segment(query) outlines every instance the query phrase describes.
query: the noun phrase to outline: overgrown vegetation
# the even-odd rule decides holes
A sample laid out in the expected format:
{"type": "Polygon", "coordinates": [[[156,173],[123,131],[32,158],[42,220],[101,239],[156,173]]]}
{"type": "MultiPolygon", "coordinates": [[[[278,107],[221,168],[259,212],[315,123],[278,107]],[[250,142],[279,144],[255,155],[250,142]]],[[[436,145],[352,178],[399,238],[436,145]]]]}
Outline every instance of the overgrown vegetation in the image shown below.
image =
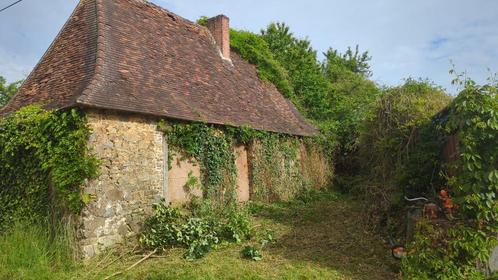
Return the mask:
{"type": "Polygon", "coordinates": [[[301,192],[311,187],[305,183],[305,179],[302,173],[300,164],[297,160],[300,149],[300,140],[290,138],[282,139],[277,135],[269,135],[253,145],[253,157],[251,158],[253,179],[252,182],[254,200],[269,202],[273,202],[288,199],[294,197],[301,192]]]}
{"type": "MultiPolygon", "coordinates": [[[[248,128],[238,128],[227,126],[221,126],[199,123],[175,123],[169,124],[163,123],[161,126],[167,136],[169,144],[173,152],[186,158],[194,159],[201,167],[201,180],[204,196],[217,204],[226,206],[236,202],[236,179],[237,173],[235,165],[235,152],[234,148],[238,145],[248,145],[253,155],[251,159],[252,170],[250,175],[253,185],[253,199],[270,202],[292,197],[299,193],[311,187],[311,180],[315,182],[330,179],[330,172],[322,170],[318,175],[313,172],[304,173],[299,161],[307,155],[301,155],[301,145],[309,150],[312,155],[314,149],[321,149],[312,141],[307,141],[287,135],[260,131],[248,128]],[[323,176],[323,178],[313,178],[317,176],[323,176]]],[[[327,182],[322,182],[322,186],[315,187],[326,187],[327,182]]],[[[318,158],[315,167],[321,163],[318,158]]],[[[327,164],[322,160],[323,165],[327,164]]]]}
{"type": "MultiPolygon", "coordinates": [[[[194,160],[201,167],[201,182],[189,175],[188,185],[200,185],[203,192],[203,198],[193,198],[187,214],[182,214],[179,210],[168,207],[163,204],[155,205],[155,215],[147,220],[140,242],[148,249],[162,249],[173,246],[187,247],[186,258],[195,259],[203,256],[213,248],[225,242],[239,243],[250,235],[248,219],[246,214],[237,202],[236,182],[237,172],[235,165],[235,147],[242,144],[249,145],[255,154],[250,160],[253,166],[250,176],[253,182],[253,199],[268,202],[289,199],[310,188],[310,183],[315,173],[309,172],[304,177],[299,162],[301,140],[295,137],[281,134],[258,131],[248,128],[239,128],[199,123],[163,123],[159,126],[167,135],[170,151],[186,159],[194,160]],[[306,183],[306,178],[310,178],[310,182],[306,183]]],[[[322,177],[313,181],[320,181],[322,177]]]]}
{"type": "MultiPolygon", "coordinates": [[[[403,85],[381,89],[371,80],[370,55],[350,47],[343,53],[331,48],[324,55],[325,59],[320,61],[309,40],[296,37],[284,23],[272,23],[259,34],[231,29],[231,47],[255,66],[261,79],[273,83],[322,133],[316,139],[300,139],[286,135],[262,132],[251,129],[195,123],[162,123],[161,127],[167,136],[171,151],[200,165],[201,179],[189,174],[187,188],[202,188],[203,198],[194,198],[186,209],[172,208],[164,204],[154,205],[155,214],[146,221],[140,242],[145,250],[177,252],[176,246],[184,248],[179,255],[190,260],[200,259],[215,248],[222,248],[213,259],[198,260],[200,267],[176,260],[157,261],[161,268],[131,272],[130,277],[147,277],[151,279],[200,277],[204,278],[240,277],[290,278],[309,277],[334,279],[365,278],[394,278],[393,268],[375,269],[388,263],[380,237],[364,230],[367,221],[386,236],[394,234],[407,235],[404,197],[425,196],[436,202],[440,189],[448,190],[458,208],[452,215],[435,221],[419,216],[413,240],[408,236],[397,239],[408,242],[408,255],[402,262],[402,274],[407,279],[487,279],[486,265],[491,248],[497,244],[498,220],[498,102],[496,81],[480,87],[470,80],[463,81],[464,90],[453,100],[439,87],[428,81],[408,79],[403,85]],[[235,145],[248,144],[253,150],[251,161],[252,197],[255,201],[245,208],[238,205],[236,195],[235,145]],[[459,158],[449,165],[442,162],[441,151],[448,134],[459,138],[459,158]],[[334,193],[315,191],[328,185],[333,173],[332,163],[339,174],[336,181],[340,190],[362,199],[362,204],[334,193]],[[273,233],[256,229],[262,219],[265,228],[268,224],[279,227],[278,243],[274,244],[273,233]],[[241,244],[243,249],[229,247],[228,242],[241,244]],[[454,170],[455,177],[449,177],[445,170],[454,170]],[[302,152],[303,146],[311,156],[306,158],[302,152]],[[237,263],[242,258],[258,261],[237,263]],[[320,264],[309,268],[311,262],[320,264]],[[289,202],[278,201],[297,198],[289,202]]],[[[57,220],[57,212],[64,208],[78,213],[85,201],[80,189],[85,180],[95,176],[97,161],[87,153],[86,142],[89,134],[84,116],[76,110],[48,112],[36,107],[28,107],[0,121],[0,233],[0,278],[39,279],[67,278],[67,274],[74,274],[76,278],[101,278],[123,255],[119,253],[109,265],[104,258],[96,264],[96,271],[86,271],[73,263],[69,235],[54,234],[54,229],[45,230],[50,218],[57,220]]],[[[7,86],[0,76],[0,106],[4,105],[17,90],[18,82],[7,86]]]]}
{"type": "Polygon", "coordinates": [[[293,99],[295,98],[294,90],[289,79],[287,72],[273,56],[265,40],[256,34],[246,31],[241,31],[231,30],[230,34],[231,38],[230,43],[232,48],[237,51],[240,55],[251,63],[258,66],[258,74],[261,79],[273,83],[277,88],[285,97],[293,99]]]}
{"type": "Polygon", "coordinates": [[[440,227],[429,222],[421,224],[415,241],[411,246],[413,252],[403,263],[405,276],[410,279],[486,279],[486,266],[492,248],[497,245],[498,219],[498,150],[496,145],[498,137],[498,98],[496,81],[480,87],[471,80],[464,80],[464,89],[452,103],[440,125],[446,134],[457,134],[459,142],[458,160],[449,164],[456,172],[454,177],[449,178],[448,184],[455,201],[460,208],[452,221],[444,227],[440,227]]]}
{"type": "Polygon", "coordinates": [[[234,141],[231,135],[214,126],[200,123],[167,125],[163,122],[160,126],[167,136],[169,146],[173,152],[188,158],[195,159],[201,168],[203,192],[205,197],[210,199],[219,204],[230,204],[236,201],[236,176],[235,157],[233,149],[234,141]]]}
{"type": "Polygon", "coordinates": [[[4,77],[0,76],[0,108],[7,104],[8,102],[14,95],[18,90],[19,87],[22,82],[23,81],[18,81],[13,83],[7,84],[7,83],[4,77]]]}
{"type": "Polygon", "coordinates": [[[374,107],[372,115],[364,124],[359,144],[359,154],[358,159],[362,172],[360,181],[352,184],[343,183],[342,188],[347,191],[360,194],[363,198],[376,203],[369,203],[369,213],[372,219],[372,224],[377,225],[386,216],[388,210],[399,211],[405,196],[414,197],[425,195],[434,195],[443,182],[439,179],[440,167],[440,153],[442,146],[433,121],[434,116],[448,105],[451,98],[445,94],[443,90],[427,81],[420,81],[408,79],[404,85],[387,89],[374,107]]]}
{"type": "Polygon", "coordinates": [[[4,229],[12,225],[17,218],[38,222],[43,221],[48,222],[50,217],[56,219],[57,213],[66,209],[76,213],[84,206],[84,199],[81,194],[81,188],[85,180],[96,176],[97,166],[97,160],[88,153],[87,146],[89,131],[86,125],[86,118],[76,110],[55,112],[47,111],[35,106],[28,106],[0,120],[0,213],[0,228],[4,229]]]}
{"type": "Polygon", "coordinates": [[[198,213],[194,210],[195,216],[186,216],[177,209],[166,206],[163,204],[156,204],[154,207],[155,211],[154,215],[146,221],[143,234],[140,238],[140,242],[148,249],[164,249],[176,246],[186,247],[185,258],[191,260],[201,258],[213,248],[223,243],[228,243],[232,242],[239,243],[249,237],[250,231],[248,217],[241,210],[234,206],[226,211],[222,217],[204,213],[198,213]]]}
{"type": "Polygon", "coordinates": [[[18,221],[9,225],[8,229],[0,235],[0,279],[29,280],[39,280],[68,279],[67,276],[79,267],[74,257],[78,249],[74,247],[74,234],[71,226],[63,225],[58,226],[54,233],[54,229],[41,224],[22,221],[18,221]]]}
{"type": "MultiPolygon", "coordinates": [[[[271,204],[261,203],[252,203],[247,207],[251,214],[250,219],[254,233],[251,240],[242,240],[239,246],[226,246],[222,244],[201,259],[190,261],[185,261],[185,248],[168,248],[165,254],[150,259],[112,279],[285,279],[330,279],[334,280],[365,279],[396,279],[396,262],[389,258],[381,241],[382,236],[365,231],[361,220],[362,210],[358,202],[328,190],[306,192],[296,200],[271,204]],[[242,251],[247,246],[259,252],[263,258],[259,261],[255,261],[245,258],[242,251]],[[269,241],[264,247],[260,246],[264,240],[269,241]]],[[[0,262],[0,279],[29,280],[79,279],[100,280],[131,266],[148,254],[141,250],[133,250],[129,247],[116,247],[82,263],[73,263],[69,257],[60,259],[63,263],[45,259],[57,248],[61,248],[61,257],[66,252],[64,242],[48,250],[41,230],[31,230],[21,226],[16,238],[0,239],[0,259],[15,259],[16,266],[11,262],[0,262]]],[[[257,256],[256,252],[252,251],[250,256],[257,256]]]]}
{"type": "Polygon", "coordinates": [[[331,48],[325,55],[326,59],[322,62],[318,60],[317,51],[313,49],[309,40],[297,38],[284,23],[272,23],[259,34],[243,31],[231,30],[231,45],[243,58],[256,65],[261,78],[272,82],[321,131],[321,135],[316,141],[320,143],[330,163],[335,165],[342,172],[349,173],[350,169],[352,156],[356,151],[361,122],[368,116],[369,107],[376,99],[380,92],[376,84],[368,79],[370,72],[368,63],[370,59],[367,52],[360,53],[357,46],[354,51],[350,48],[343,54],[331,48]]]}

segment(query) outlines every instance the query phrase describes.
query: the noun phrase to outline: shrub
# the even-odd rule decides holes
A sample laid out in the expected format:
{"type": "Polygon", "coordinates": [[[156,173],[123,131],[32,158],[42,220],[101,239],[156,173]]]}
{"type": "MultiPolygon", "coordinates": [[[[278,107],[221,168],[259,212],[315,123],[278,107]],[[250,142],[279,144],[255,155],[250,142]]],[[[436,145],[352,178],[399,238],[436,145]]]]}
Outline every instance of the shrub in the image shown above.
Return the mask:
{"type": "Polygon", "coordinates": [[[179,210],[167,206],[163,203],[154,205],[155,212],[153,216],[146,220],[143,233],[140,238],[140,243],[147,249],[163,249],[178,246],[187,248],[184,257],[191,260],[201,258],[218,245],[223,242],[232,242],[239,243],[245,238],[249,236],[249,224],[248,217],[241,211],[234,209],[227,211],[225,216],[208,215],[204,216],[198,211],[196,216],[182,214],[179,210]]]}
{"type": "Polygon", "coordinates": [[[68,209],[77,213],[84,205],[80,188],[86,179],[95,177],[97,172],[97,160],[89,155],[87,141],[90,132],[86,124],[86,118],[75,109],[68,111],[46,111],[36,106],[28,106],[0,120],[0,214],[0,229],[12,224],[16,217],[23,217],[33,221],[48,220],[49,213],[53,215],[62,209],[68,209]]]}
{"type": "Polygon", "coordinates": [[[472,80],[466,80],[464,89],[450,106],[446,117],[442,119],[441,126],[447,134],[457,134],[459,141],[459,155],[457,160],[451,164],[456,176],[449,180],[450,190],[456,203],[460,205],[460,209],[456,216],[456,220],[443,228],[438,228],[432,225],[421,226],[416,239],[411,245],[412,253],[403,263],[403,271],[406,278],[413,279],[486,279],[485,268],[492,248],[498,244],[496,233],[498,232],[498,153],[497,145],[498,133],[498,93],[496,84],[489,84],[482,86],[476,85],[472,80]]]}
{"type": "Polygon", "coordinates": [[[359,183],[348,190],[365,198],[369,203],[367,212],[373,225],[377,225],[381,218],[385,218],[387,213],[403,201],[403,196],[417,196],[434,193],[433,188],[440,187],[443,182],[439,177],[440,169],[440,162],[439,155],[441,144],[433,119],[435,115],[447,106],[451,99],[442,89],[427,81],[409,79],[401,86],[386,89],[376,105],[372,117],[365,122],[359,146],[359,160],[361,164],[361,174],[363,178],[359,183]]]}

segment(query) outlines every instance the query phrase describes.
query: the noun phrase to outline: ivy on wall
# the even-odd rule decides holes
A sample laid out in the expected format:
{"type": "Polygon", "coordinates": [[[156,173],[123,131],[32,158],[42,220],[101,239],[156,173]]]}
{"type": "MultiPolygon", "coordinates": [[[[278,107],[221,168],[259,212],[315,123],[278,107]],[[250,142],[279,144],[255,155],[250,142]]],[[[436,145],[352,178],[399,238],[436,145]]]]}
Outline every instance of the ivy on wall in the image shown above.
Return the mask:
{"type": "Polygon", "coordinates": [[[267,137],[261,138],[253,145],[253,152],[251,160],[252,169],[253,196],[256,200],[270,202],[291,198],[300,192],[309,187],[300,170],[298,159],[300,140],[286,137],[279,137],[279,135],[268,135],[267,137]]]}
{"type": "Polygon", "coordinates": [[[96,177],[98,163],[96,159],[88,153],[87,141],[90,133],[85,116],[75,109],[68,111],[46,111],[36,106],[28,106],[0,120],[0,214],[0,228],[9,225],[14,219],[27,218],[33,221],[47,220],[53,209],[68,209],[76,213],[80,211],[84,205],[84,200],[81,195],[81,187],[87,179],[96,177]]]}
{"type": "Polygon", "coordinates": [[[202,176],[201,180],[205,197],[218,202],[230,203],[236,201],[236,187],[237,172],[235,164],[236,155],[234,149],[236,145],[244,144],[250,147],[250,164],[252,168],[250,175],[253,189],[253,199],[265,201],[273,201],[290,198],[300,191],[309,187],[311,180],[306,180],[301,171],[301,166],[299,161],[301,140],[297,137],[282,134],[259,131],[245,127],[219,126],[201,123],[177,123],[167,124],[163,121],[159,126],[166,134],[170,148],[176,153],[196,160],[200,166],[202,176]]]}
{"type": "MultiPolygon", "coordinates": [[[[235,146],[243,144],[250,147],[252,173],[253,199],[263,201],[272,201],[289,198],[295,195],[306,186],[298,161],[300,138],[276,133],[264,132],[245,127],[220,126],[202,123],[172,123],[160,122],[159,127],[166,135],[170,150],[174,154],[184,156],[180,159],[193,159],[199,164],[201,171],[201,186],[205,198],[193,198],[188,208],[190,214],[184,215],[177,210],[162,204],[155,205],[155,214],[145,222],[145,227],[140,238],[141,245],[148,249],[159,249],[171,246],[187,247],[185,256],[188,260],[200,258],[221,243],[239,243],[251,235],[249,220],[246,212],[237,204],[237,171],[235,163],[236,155],[235,146]]],[[[187,187],[198,186],[198,180],[189,173],[187,187]]]]}
{"type": "Polygon", "coordinates": [[[180,124],[180,123],[168,125],[163,121],[160,126],[167,136],[169,146],[176,152],[184,155],[188,158],[194,158],[199,164],[201,168],[203,190],[205,196],[218,202],[232,202],[236,200],[235,186],[237,173],[235,165],[235,156],[233,150],[233,141],[232,137],[215,126],[199,123],[180,124]]]}

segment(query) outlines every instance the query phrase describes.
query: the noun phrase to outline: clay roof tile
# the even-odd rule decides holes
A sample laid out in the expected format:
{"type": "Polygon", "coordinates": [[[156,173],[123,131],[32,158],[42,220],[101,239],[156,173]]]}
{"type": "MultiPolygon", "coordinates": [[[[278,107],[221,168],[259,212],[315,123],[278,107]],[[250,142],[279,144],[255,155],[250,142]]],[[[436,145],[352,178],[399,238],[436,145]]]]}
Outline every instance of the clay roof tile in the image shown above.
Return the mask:
{"type": "Polygon", "coordinates": [[[0,114],[6,114],[29,104],[38,103],[50,109],[56,109],[75,106],[110,109],[176,119],[242,126],[249,126],[255,129],[307,136],[316,134],[316,130],[305,120],[291,103],[283,97],[273,85],[258,79],[256,68],[232,51],[230,63],[223,59],[210,32],[203,27],[150,3],[139,0],[81,0],[79,4],[53,43],[8,105],[0,110],[0,114]]]}

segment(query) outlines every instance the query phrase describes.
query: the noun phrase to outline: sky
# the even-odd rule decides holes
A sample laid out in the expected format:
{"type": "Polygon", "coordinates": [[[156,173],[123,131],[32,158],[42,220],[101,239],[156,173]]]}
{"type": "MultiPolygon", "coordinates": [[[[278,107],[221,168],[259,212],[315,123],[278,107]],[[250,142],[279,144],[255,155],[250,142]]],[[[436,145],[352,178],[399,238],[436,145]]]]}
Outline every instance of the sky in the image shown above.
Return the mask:
{"type": "MultiPolygon", "coordinates": [[[[361,51],[368,51],[372,58],[371,65],[373,72],[372,79],[381,85],[391,86],[401,84],[405,78],[428,78],[454,95],[458,89],[451,85],[452,76],[448,71],[453,68],[458,72],[466,72],[468,76],[479,82],[484,82],[489,76],[498,71],[498,0],[301,0],[154,0],[153,2],[181,16],[194,21],[202,16],[228,15],[233,28],[258,32],[272,22],[286,22],[297,37],[309,39],[320,55],[330,47],[343,52],[350,46],[359,45],[361,51]]],[[[78,0],[23,0],[22,2],[0,14],[0,74],[10,82],[25,78],[33,68],[51,43],[77,4],[78,0]]],[[[15,0],[0,0],[0,8],[8,5],[15,0]]]]}

